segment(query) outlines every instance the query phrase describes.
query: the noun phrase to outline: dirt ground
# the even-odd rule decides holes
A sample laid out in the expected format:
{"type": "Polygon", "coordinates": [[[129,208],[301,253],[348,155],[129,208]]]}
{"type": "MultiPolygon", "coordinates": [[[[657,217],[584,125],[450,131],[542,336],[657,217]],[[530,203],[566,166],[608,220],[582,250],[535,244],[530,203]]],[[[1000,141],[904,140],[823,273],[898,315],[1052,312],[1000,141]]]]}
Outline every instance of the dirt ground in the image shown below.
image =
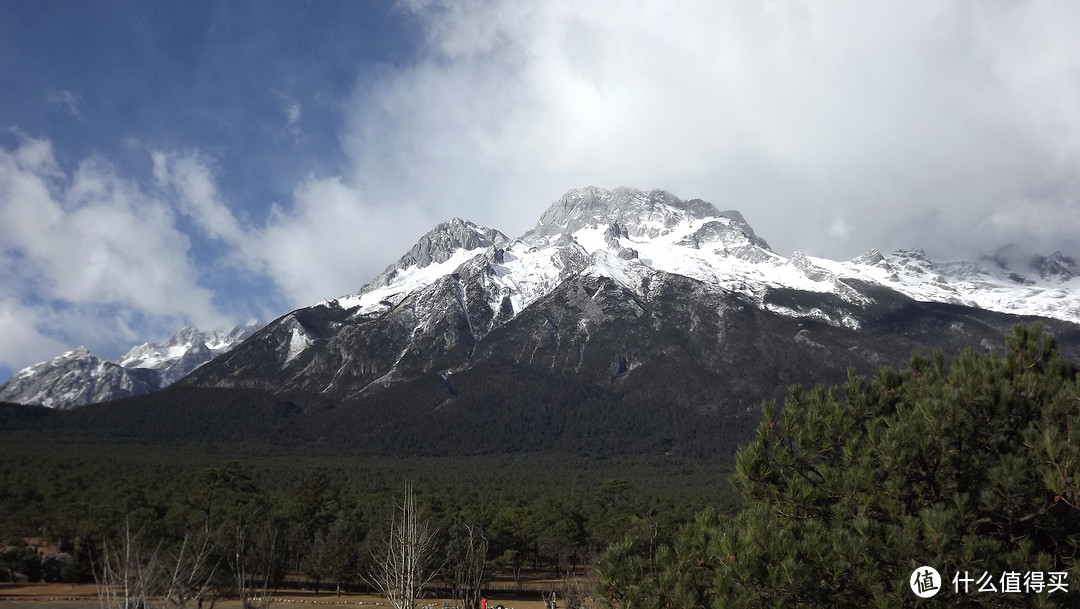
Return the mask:
{"type": "MultiPolygon", "coordinates": [[[[91,584],[56,584],[34,583],[24,584],[0,583],[0,609],[100,609],[96,587],[91,584]]],[[[295,604],[322,606],[352,607],[385,606],[385,601],[376,596],[343,594],[340,598],[331,592],[318,594],[302,591],[283,591],[274,596],[275,601],[272,606],[285,607],[295,604]]],[[[493,597],[488,598],[489,609],[502,605],[506,609],[546,609],[544,602],[537,600],[524,600],[493,597]]],[[[418,607],[430,607],[434,609],[441,609],[449,599],[431,598],[418,602],[418,607]]],[[[215,609],[241,609],[239,601],[227,601],[216,602],[215,609]]]]}

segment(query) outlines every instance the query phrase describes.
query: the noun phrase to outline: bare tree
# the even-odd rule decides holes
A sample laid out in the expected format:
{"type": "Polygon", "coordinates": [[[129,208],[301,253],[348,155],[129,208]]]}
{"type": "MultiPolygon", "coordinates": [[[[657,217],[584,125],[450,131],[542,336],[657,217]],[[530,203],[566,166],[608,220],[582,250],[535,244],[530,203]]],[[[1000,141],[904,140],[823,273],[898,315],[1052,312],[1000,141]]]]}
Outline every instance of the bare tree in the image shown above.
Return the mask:
{"type": "MultiPolygon", "coordinates": [[[[562,589],[562,593],[563,603],[566,609],[580,609],[585,606],[590,597],[589,591],[592,587],[594,583],[590,577],[582,577],[576,578],[569,575],[563,576],[562,589]]],[[[552,595],[552,605],[556,606],[555,597],[555,593],[553,590],[552,595]]]]}
{"type": "Polygon", "coordinates": [[[133,534],[126,523],[119,545],[103,544],[100,562],[94,570],[101,609],[123,609],[140,608],[183,609],[192,605],[202,607],[206,600],[214,601],[213,580],[217,563],[211,564],[209,541],[205,538],[199,543],[186,536],[175,554],[162,556],[160,545],[149,551],[141,546],[138,533],[133,534]]]}
{"type": "Polygon", "coordinates": [[[203,536],[201,542],[194,542],[186,535],[180,548],[173,558],[171,572],[165,580],[166,584],[163,588],[162,598],[164,602],[163,607],[173,607],[181,609],[194,603],[200,609],[208,599],[212,608],[216,600],[216,589],[214,582],[218,562],[211,563],[212,548],[209,537],[203,536]]]}
{"type": "Polygon", "coordinates": [[[374,555],[375,569],[371,576],[373,582],[394,609],[414,609],[416,599],[420,597],[424,588],[435,575],[436,570],[431,568],[435,547],[435,535],[430,529],[428,521],[422,516],[416,506],[411,483],[406,482],[403,501],[398,507],[391,522],[389,535],[382,555],[374,555]]]}
{"type": "Polygon", "coordinates": [[[148,553],[140,547],[137,533],[131,532],[129,523],[125,523],[124,531],[117,545],[111,544],[107,541],[103,543],[100,560],[93,570],[97,586],[99,604],[102,609],[125,609],[133,607],[147,607],[151,593],[150,589],[159,570],[157,549],[148,553]]]}
{"type": "Polygon", "coordinates": [[[270,606],[277,559],[277,546],[278,530],[270,523],[262,523],[263,527],[254,526],[254,535],[243,522],[237,524],[235,552],[229,558],[229,565],[233,573],[242,607],[246,609],[265,609],[270,606]]]}
{"type": "Polygon", "coordinates": [[[444,570],[445,576],[453,586],[454,598],[461,600],[467,609],[481,609],[481,587],[490,580],[491,573],[487,561],[488,540],[482,531],[476,527],[461,523],[452,526],[448,532],[447,556],[448,564],[444,570]]]}

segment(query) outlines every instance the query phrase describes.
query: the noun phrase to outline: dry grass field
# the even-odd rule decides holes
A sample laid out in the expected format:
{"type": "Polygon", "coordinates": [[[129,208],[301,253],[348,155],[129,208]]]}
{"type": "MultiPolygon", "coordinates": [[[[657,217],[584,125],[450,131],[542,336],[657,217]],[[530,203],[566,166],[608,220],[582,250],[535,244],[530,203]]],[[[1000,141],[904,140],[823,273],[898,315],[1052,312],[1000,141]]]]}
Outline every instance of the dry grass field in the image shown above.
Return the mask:
{"type": "MultiPolygon", "coordinates": [[[[96,587],[91,584],[56,584],[36,583],[24,584],[0,583],[0,609],[99,609],[96,587]]],[[[385,602],[378,596],[342,594],[339,598],[333,592],[316,594],[303,591],[284,591],[274,596],[275,602],[270,606],[285,607],[300,605],[318,607],[373,607],[386,606],[385,602]]],[[[492,597],[488,603],[489,609],[502,605],[505,609],[547,609],[542,601],[492,597]]],[[[443,608],[448,599],[431,598],[419,602],[417,607],[443,608]]],[[[241,604],[234,600],[221,600],[214,605],[215,609],[240,609],[241,604]]]]}

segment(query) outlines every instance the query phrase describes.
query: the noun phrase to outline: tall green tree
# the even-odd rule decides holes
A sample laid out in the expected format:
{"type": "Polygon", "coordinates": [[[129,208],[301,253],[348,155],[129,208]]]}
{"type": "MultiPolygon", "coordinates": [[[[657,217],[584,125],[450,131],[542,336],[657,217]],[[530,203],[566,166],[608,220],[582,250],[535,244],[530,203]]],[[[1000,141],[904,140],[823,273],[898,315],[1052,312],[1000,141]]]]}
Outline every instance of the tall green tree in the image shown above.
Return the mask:
{"type": "Polygon", "coordinates": [[[359,518],[342,513],[328,528],[325,532],[319,530],[303,559],[302,564],[304,572],[315,585],[315,592],[319,593],[319,582],[330,581],[336,585],[336,594],[340,596],[342,586],[351,584],[360,578],[362,567],[361,546],[365,532],[359,518]]]}
{"type": "Polygon", "coordinates": [[[1080,515],[1074,471],[1080,439],[1075,427],[1080,420],[1080,376],[1061,356],[1052,338],[1037,327],[1017,327],[1007,339],[1004,353],[963,353],[947,368],[941,353],[929,358],[916,353],[903,373],[883,368],[871,381],[853,373],[843,386],[806,391],[794,386],[782,411],[769,402],[755,440],[738,453],[735,482],[746,502],[736,518],[689,528],[666,552],[644,557],[621,545],[600,562],[599,592],[613,605],[644,607],[679,606],[665,601],[678,581],[689,582],[694,592],[681,600],[683,607],[913,607],[927,604],[909,589],[910,574],[923,564],[937,568],[943,580],[938,596],[952,606],[1076,606],[1080,585],[1076,559],[1080,550],[1080,515]],[[1019,588],[1021,592],[1003,593],[1003,575],[1064,573],[1069,592],[1019,588]],[[621,572],[644,572],[644,588],[625,585],[621,572]],[[997,593],[979,592],[975,581],[988,574],[997,593]]]}
{"type": "Polygon", "coordinates": [[[532,515],[521,506],[508,506],[499,510],[494,516],[490,527],[496,556],[495,562],[497,566],[507,566],[511,569],[517,588],[521,588],[521,573],[526,563],[535,552],[535,530],[532,515]]]}

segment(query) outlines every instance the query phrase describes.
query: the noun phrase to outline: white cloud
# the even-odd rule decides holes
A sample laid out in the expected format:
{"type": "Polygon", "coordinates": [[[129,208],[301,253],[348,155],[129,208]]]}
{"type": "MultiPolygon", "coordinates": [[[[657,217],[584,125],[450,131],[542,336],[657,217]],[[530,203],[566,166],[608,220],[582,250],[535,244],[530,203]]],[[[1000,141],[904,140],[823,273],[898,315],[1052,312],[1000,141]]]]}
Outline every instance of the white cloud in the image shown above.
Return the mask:
{"type": "Polygon", "coordinates": [[[401,253],[393,251],[404,233],[409,240],[428,228],[433,219],[424,213],[367,206],[361,193],[337,178],[309,179],[297,186],[290,210],[274,209],[262,227],[240,223],[222,195],[211,158],[199,152],[152,151],[152,181],[146,185],[119,176],[114,167],[99,157],[86,159],[68,174],[59,166],[49,140],[24,138],[12,149],[0,148],[0,284],[5,287],[0,303],[0,367],[21,368],[81,344],[108,358],[117,356],[136,342],[166,336],[186,323],[218,328],[251,315],[244,311],[221,312],[212,289],[202,282],[204,272],[223,261],[236,272],[269,277],[290,306],[300,306],[355,290],[372,278],[371,265],[384,265],[401,253]],[[191,239],[205,237],[223,244],[216,258],[192,252],[191,239]],[[182,217],[191,223],[182,229],[182,217]]]}
{"type": "Polygon", "coordinates": [[[851,228],[848,222],[842,214],[835,214],[832,219],[832,223],[829,229],[829,236],[841,240],[845,240],[849,238],[851,233],[851,228]]]}
{"type": "Polygon", "coordinates": [[[16,369],[52,358],[65,350],[65,343],[44,334],[41,329],[44,325],[33,309],[11,298],[0,297],[0,337],[4,337],[0,345],[0,366],[16,369]]]}
{"type": "Polygon", "coordinates": [[[299,100],[292,95],[276,89],[274,92],[280,100],[281,106],[281,110],[285,117],[284,132],[287,133],[292,140],[295,148],[305,139],[301,126],[301,120],[303,117],[303,106],[299,100]]]}
{"type": "Polygon", "coordinates": [[[300,185],[294,194],[294,206],[288,211],[276,207],[264,229],[259,230],[250,251],[262,261],[265,270],[273,279],[293,306],[302,306],[355,291],[374,277],[373,268],[381,269],[405,252],[400,243],[411,242],[430,228],[431,217],[409,203],[390,208],[367,204],[362,192],[337,178],[317,180],[312,178],[300,185]]]}
{"type": "Polygon", "coordinates": [[[302,116],[302,107],[300,103],[294,100],[290,100],[285,106],[284,110],[287,118],[287,127],[292,128],[297,125],[302,116]]]}
{"type": "Polygon", "coordinates": [[[180,212],[192,219],[207,236],[239,247],[245,239],[245,232],[220,195],[210,160],[197,152],[179,153],[155,150],[151,154],[153,162],[153,174],[158,186],[169,191],[180,212]]]}
{"type": "Polygon", "coordinates": [[[347,184],[339,177],[317,179],[312,176],[296,186],[289,207],[274,206],[262,226],[242,224],[221,195],[211,158],[194,151],[184,153],[155,151],[151,154],[155,183],[174,208],[193,222],[200,232],[223,243],[227,247],[223,259],[241,272],[264,275],[270,278],[288,305],[298,307],[356,290],[374,276],[373,268],[381,269],[402,254],[410,243],[440,219],[399,197],[393,207],[371,205],[362,190],[347,184]]]}
{"type": "Polygon", "coordinates": [[[340,177],[318,179],[310,177],[296,187],[288,208],[274,205],[262,226],[246,225],[238,221],[221,194],[211,159],[197,152],[182,153],[154,151],[152,155],[155,183],[178,211],[192,220],[200,232],[226,245],[225,260],[240,271],[268,276],[289,306],[305,306],[317,301],[354,291],[373,277],[372,268],[381,268],[396,259],[412,241],[439,220],[400,198],[394,207],[370,205],[362,191],[343,182],[340,177]]]}
{"type": "Polygon", "coordinates": [[[211,292],[199,284],[197,271],[189,256],[189,238],[175,227],[176,217],[170,205],[149,194],[137,184],[118,176],[113,167],[97,157],[85,160],[69,175],[59,168],[49,141],[24,138],[14,150],[0,148],[0,250],[4,286],[5,340],[0,341],[1,365],[26,365],[34,350],[24,350],[20,345],[35,336],[47,338],[39,344],[78,343],[112,349],[133,334],[122,330],[134,319],[143,329],[188,320],[213,328],[228,319],[215,307],[211,292]],[[11,331],[19,340],[6,340],[6,331],[11,331]],[[16,332],[13,326],[28,323],[16,332]]]}
{"type": "MultiPolygon", "coordinates": [[[[385,206],[399,200],[418,201],[440,218],[459,214],[513,233],[527,228],[564,189],[582,185],[659,187],[740,210],[779,251],[846,257],[872,247],[887,249],[920,245],[947,253],[967,254],[992,246],[977,229],[983,218],[1029,204],[1033,197],[1061,213],[1075,203],[1060,194],[1080,170],[1080,44],[1072,29],[1080,20],[1080,6],[1055,3],[991,3],[647,2],[552,2],[424,1],[405,3],[425,25],[427,54],[406,69],[359,82],[343,140],[354,162],[349,181],[385,206]],[[835,239],[836,216],[843,217],[847,239],[835,239]]],[[[998,241],[1016,237],[999,232],[998,241]]]]}
{"type": "Polygon", "coordinates": [[[85,120],[81,110],[77,96],[70,91],[64,90],[50,89],[46,95],[46,101],[51,104],[60,106],[63,108],[75,118],[81,120],[85,120]]]}

